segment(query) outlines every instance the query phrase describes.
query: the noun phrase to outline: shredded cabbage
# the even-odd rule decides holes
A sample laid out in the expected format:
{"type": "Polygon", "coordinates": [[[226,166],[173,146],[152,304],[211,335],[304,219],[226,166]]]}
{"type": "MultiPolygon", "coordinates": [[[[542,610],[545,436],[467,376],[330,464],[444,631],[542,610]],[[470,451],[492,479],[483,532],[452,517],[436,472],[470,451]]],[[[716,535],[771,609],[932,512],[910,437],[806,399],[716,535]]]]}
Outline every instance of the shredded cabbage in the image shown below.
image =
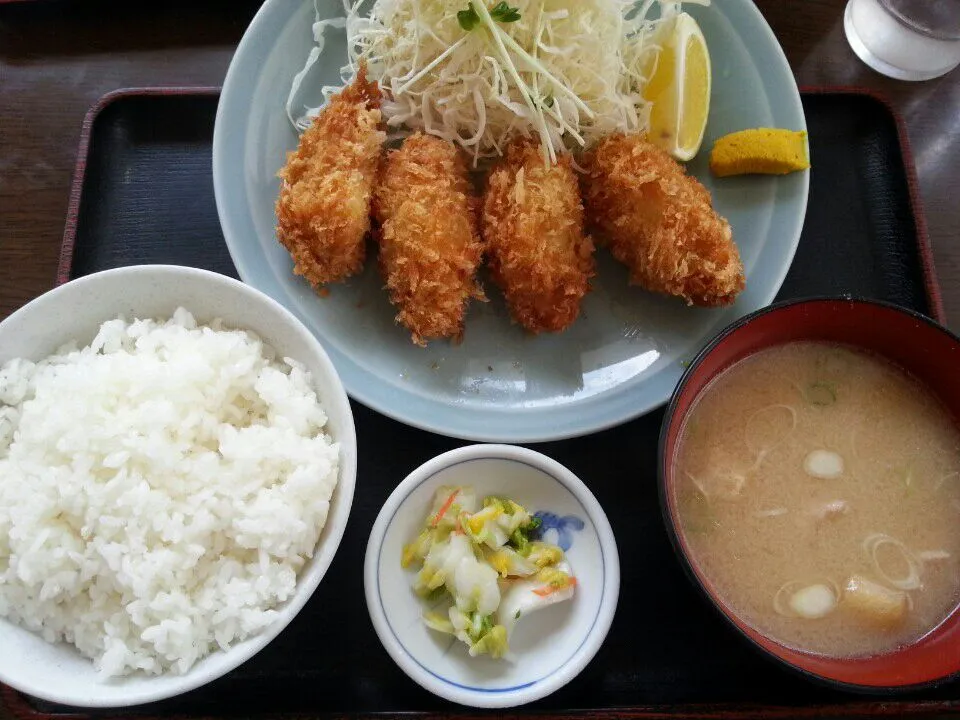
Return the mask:
{"type": "MultiPolygon", "coordinates": [[[[317,18],[314,23],[312,29],[315,45],[310,52],[302,70],[295,75],[291,83],[291,87],[285,107],[287,115],[291,123],[299,130],[305,129],[309,124],[309,116],[297,120],[293,119],[292,108],[295,97],[304,79],[312,67],[319,59],[323,51],[325,44],[324,32],[327,27],[346,28],[346,18],[335,18],[323,20],[317,18]]],[[[314,115],[320,108],[313,108],[314,115]]]]}
{"type": "MultiPolygon", "coordinates": [[[[375,0],[367,13],[362,11],[368,0],[344,0],[345,18],[315,21],[313,28],[315,42],[304,67],[293,80],[286,108],[295,127],[302,131],[321,108],[313,107],[295,121],[291,110],[301,82],[324,51],[324,30],[328,27],[345,27],[349,56],[340,73],[345,82],[352,79],[361,60],[365,61],[371,78],[378,81],[385,94],[382,110],[393,137],[419,130],[456,142],[471,154],[475,162],[496,155],[515,134],[539,136],[545,159],[552,160],[565,149],[587,146],[613,132],[638,132],[647,129],[650,108],[641,91],[656,68],[659,28],[680,11],[680,2],[619,0],[511,0],[521,16],[516,22],[497,22],[480,0],[471,3],[481,23],[468,32],[461,27],[456,14],[468,8],[468,0],[375,0]],[[648,19],[655,4],[661,9],[657,19],[648,19]]],[[[324,102],[340,88],[324,87],[324,102]]],[[[686,0],[707,6],[710,0],[686,0]]]]}

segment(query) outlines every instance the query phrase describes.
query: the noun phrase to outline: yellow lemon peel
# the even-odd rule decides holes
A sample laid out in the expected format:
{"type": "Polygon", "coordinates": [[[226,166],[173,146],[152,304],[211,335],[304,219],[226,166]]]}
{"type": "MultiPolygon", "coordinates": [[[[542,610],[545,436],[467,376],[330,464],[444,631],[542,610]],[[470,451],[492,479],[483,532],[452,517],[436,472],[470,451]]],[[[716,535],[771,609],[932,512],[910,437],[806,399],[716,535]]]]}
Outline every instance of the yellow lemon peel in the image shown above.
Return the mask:
{"type": "Polygon", "coordinates": [[[721,177],[746,174],[785,174],[809,168],[810,164],[808,157],[806,132],[774,128],[754,128],[731,133],[720,138],[715,142],[710,157],[710,168],[714,175],[721,177]]]}

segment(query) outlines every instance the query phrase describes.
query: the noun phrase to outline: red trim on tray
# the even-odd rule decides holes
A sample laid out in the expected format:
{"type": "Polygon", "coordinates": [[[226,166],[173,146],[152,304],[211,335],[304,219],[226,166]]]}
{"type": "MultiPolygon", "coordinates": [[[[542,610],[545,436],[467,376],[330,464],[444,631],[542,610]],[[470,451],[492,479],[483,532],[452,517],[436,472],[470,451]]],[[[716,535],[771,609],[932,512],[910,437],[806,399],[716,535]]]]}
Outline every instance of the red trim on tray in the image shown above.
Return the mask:
{"type": "MultiPolygon", "coordinates": [[[[706,704],[679,706],[640,706],[599,711],[538,712],[539,720],[674,720],[681,718],[704,720],[785,720],[795,718],[847,718],[862,717],[883,718],[907,715],[932,717],[960,712],[960,702],[948,701],[896,703],[881,701],[807,707],[786,707],[751,704],[706,704]]],[[[445,713],[359,713],[337,714],[337,717],[350,717],[356,720],[380,720],[403,717],[407,720],[488,720],[490,716],[472,710],[455,708],[445,713]]],[[[2,686],[0,696],[16,720],[85,720],[93,716],[82,714],[54,714],[38,712],[31,707],[27,698],[8,688],[2,686]]],[[[296,713],[284,716],[289,720],[315,720],[332,714],[320,713],[296,713]]],[[[117,714],[104,714],[99,710],[95,720],[129,720],[121,709],[117,714]]],[[[169,716],[167,720],[186,720],[185,716],[169,716]]],[[[518,718],[523,708],[514,711],[511,715],[518,718]]]]}
{"type": "Polygon", "coordinates": [[[93,126],[99,114],[115,101],[129,97],[158,96],[204,96],[219,95],[221,88],[216,86],[188,87],[134,87],[117,89],[102,96],[87,112],[82,124],[76,164],[70,192],[64,233],[59,258],[56,285],[64,284],[70,280],[81,198],[89,155],[93,126]]]}
{"type": "Polygon", "coordinates": [[[946,316],[932,249],[929,238],[918,178],[906,122],[884,94],[871,88],[856,86],[800,86],[800,93],[824,95],[835,94],[854,94],[870,97],[883,105],[894,118],[906,175],[910,205],[915,225],[917,243],[923,271],[923,278],[931,317],[942,324],[946,325],[946,316]]]}
{"type": "Polygon", "coordinates": [[[49,716],[39,713],[30,706],[28,698],[9,687],[4,685],[0,685],[0,706],[16,720],[41,720],[49,716]]]}

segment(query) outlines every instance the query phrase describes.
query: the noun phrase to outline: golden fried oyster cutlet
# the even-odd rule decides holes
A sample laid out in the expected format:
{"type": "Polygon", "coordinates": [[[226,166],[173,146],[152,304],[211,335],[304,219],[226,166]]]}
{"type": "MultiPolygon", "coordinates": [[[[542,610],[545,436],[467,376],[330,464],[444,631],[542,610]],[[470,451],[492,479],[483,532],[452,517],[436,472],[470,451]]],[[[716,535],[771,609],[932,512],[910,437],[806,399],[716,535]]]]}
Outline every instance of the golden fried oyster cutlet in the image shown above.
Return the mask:
{"type": "Polygon", "coordinates": [[[380,91],[376,83],[366,81],[365,68],[362,64],[355,81],[331,100],[300,138],[298,150],[288,154],[287,165],[278,173],[283,182],[276,205],[277,237],[293,258],[296,272],[315,286],[342,280],[362,270],[365,257],[365,237],[370,228],[370,207],[372,190],[385,133],[381,130],[380,91]]]}
{"type": "Polygon", "coordinates": [[[504,157],[493,169],[488,179],[483,201],[482,231],[493,281],[502,289],[512,318],[530,332],[561,331],[573,323],[579,314],[581,300],[589,289],[589,279],[594,273],[593,242],[583,234],[583,212],[577,178],[572,168],[569,154],[562,156],[556,165],[545,166],[537,142],[519,137],[508,146],[504,157]]]}
{"type": "Polygon", "coordinates": [[[374,216],[379,225],[377,237],[380,246],[379,265],[392,302],[398,309],[397,321],[411,331],[413,341],[421,346],[433,338],[459,338],[462,333],[466,307],[471,297],[484,299],[474,276],[482,257],[482,247],[478,232],[477,209],[463,156],[453,143],[418,133],[406,139],[399,149],[390,151],[382,161],[373,203],[374,216]]]}
{"type": "Polygon", "coordinates": [[[652,145],[642,136],[617,134],[603,139],[585,157],[587,173],[583,180],[585,206],[589,222],[605,235],[613,256],[629,268],[631,282],[650,290],[682,297],[690,304],[712,306],[729,305],[744,287],[744,271],[728,222],[714,211],[709,192],[665,152],[652,145]]]}

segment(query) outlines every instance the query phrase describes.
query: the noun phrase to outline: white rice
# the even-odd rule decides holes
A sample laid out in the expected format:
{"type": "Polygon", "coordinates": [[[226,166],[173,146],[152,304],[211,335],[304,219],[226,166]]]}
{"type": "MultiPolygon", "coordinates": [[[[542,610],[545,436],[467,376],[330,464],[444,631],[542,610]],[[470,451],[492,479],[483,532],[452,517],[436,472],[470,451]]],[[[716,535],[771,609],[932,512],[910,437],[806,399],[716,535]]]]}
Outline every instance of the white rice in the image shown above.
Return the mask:
{"type": "Polygon", "coordinates": [[[103,675],[183,673],[204,656],[260,632],[276,618],[275,607],[293,595],[299,572],[315,550],[337,480],[339,447],[323,431],[327,419],[303,367],[289,358],[277,363],[273,351],[250,332],[224,330],[217,322],[200,328],[188,311],[179,308],[170,322],[112,320],[103,324],[90,347],[67,346],[37,364],[19,358],[0,367],[0,615],[37,633],[50,642],[65,640],[92,659],[103,675]]]}

